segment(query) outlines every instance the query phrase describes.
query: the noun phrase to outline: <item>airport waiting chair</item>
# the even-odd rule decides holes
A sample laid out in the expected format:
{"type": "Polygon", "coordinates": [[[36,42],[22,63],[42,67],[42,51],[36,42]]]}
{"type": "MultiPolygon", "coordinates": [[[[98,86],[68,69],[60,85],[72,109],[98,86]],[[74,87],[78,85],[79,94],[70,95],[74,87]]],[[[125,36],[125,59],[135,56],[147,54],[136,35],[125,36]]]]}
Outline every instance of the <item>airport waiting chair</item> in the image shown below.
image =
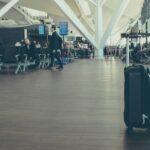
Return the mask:
{"type": "Polygon", "coordinates": [[[17,67],[15,71],[15,74],[18,74],[20,70],[21,73],[22,72],[22,68],[21,65],[22,67],[19,57],[21,56],[19,55],[14,56],[16,57],[17,63],[17,67]]]}
{"type": "Polygon", "coordinates": [[[16,57],[16,60],[17,64],[16,62],[17,68],[16,66],[15,74],[22,73],[24,73],[26,70],[28,66],[27,61],[27,55],[24,54],[23,58],[19,56],[21,55],[18,54],[14,57],[16,57]]]}
{"type": "Polygon", "coordinates": [[[150,51],[147,52],[143,54],[145,58],[145,60],[144,64],[149,64],[150,62],[150,51]]]}
{"type": "Polygon", "coordinates": [[[46,58],[46,54],[39,54],[39,64],[38,68],[40,69],[44,69],[45,68],[46,58]]]}
{"type": "Polygon", "coordinates": [[[20,62],[22,70],[23,73],[27,70],[29,65],[28,56],[27,54],[24,54],[22,58],[23,58],[20,62]]]}
{"type": "Polygon", "coordinates": [[[44,63],[44,68],[47,68],[50,64],[50,59],[51,61],[50,56],[50,54],[46,54],[45,65],[44,63]]]}

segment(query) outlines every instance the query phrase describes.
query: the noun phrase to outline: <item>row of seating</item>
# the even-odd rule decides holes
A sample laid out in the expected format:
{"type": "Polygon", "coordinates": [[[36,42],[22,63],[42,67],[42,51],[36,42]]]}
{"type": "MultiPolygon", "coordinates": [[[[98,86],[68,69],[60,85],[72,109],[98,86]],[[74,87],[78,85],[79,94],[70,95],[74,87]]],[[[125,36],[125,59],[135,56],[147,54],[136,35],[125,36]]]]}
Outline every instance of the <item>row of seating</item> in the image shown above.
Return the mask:
{"type": "MultiPolygon", "coordinates": [[[[150,64],[150,49],[147,49],[140,51],[135,52],[135,51],[131,49],[129,55],[130,53],[129,57],[130,55],[130,62],[139,63],[146,64],[150,64]]],[[[122,55],[120,57],[122,61],[125,61],[126,59],[126,53],[122,53],[122,55]]]]}
{"type": "Polygon", "coordinates": [[[135,61],[143,64],[149,64],[150,62],[150,49],[145,49],[145,50],[137,52],[135,55],[135,61]]]}
{"type": "MultiPolygon", "coordinates": [[[[36,49],[35,48],[34,53],[29,53],[28,50],[20,48],[9,46],[11,47],[5,47],[5,50],[0,55],[0,71],[7,69],[8,72],[11,69],[13,69],[15,74],[22,73],[23,73],[30,69],[30,68],[34,69],[38,68],[39,69],[43,69],[48,67],[50,63],[50,55],[48,51],[48,49],[36,49]]],[[[63,64],[66,64],[70,62],[70,59],[67,57],[62,57],[62,60],[63,64]]],[[[54,64],[57,65],[57,61],[55,60],[54,64]]],[[[33,52],[32,49],[31,51],[33,52]]]]}

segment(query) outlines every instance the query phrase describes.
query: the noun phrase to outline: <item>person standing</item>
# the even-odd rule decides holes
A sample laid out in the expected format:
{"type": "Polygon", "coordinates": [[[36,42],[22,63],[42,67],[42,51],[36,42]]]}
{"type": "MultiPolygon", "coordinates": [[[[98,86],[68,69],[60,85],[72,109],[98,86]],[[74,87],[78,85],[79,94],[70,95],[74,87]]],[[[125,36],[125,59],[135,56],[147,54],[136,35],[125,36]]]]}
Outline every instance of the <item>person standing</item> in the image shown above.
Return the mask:
{"type": "Polygon", "coordinates": [[[50,48],[50,52],[51,62],[49,66],[48,65],[48,69],[51,69],[52,68],[54,63],[54,59],[56,58],[59,64],[59,68],[58,66],[57,69],[63,69],[63,65],[61,59],[60,60],[61,52],[61,48],[62,44],[61,40],[62,42],[61,38],[56,31],[56,26],[54,25],[52,25],[51,29],[52,35],[50,39],[50,43],[49,44],[50,48]]]}

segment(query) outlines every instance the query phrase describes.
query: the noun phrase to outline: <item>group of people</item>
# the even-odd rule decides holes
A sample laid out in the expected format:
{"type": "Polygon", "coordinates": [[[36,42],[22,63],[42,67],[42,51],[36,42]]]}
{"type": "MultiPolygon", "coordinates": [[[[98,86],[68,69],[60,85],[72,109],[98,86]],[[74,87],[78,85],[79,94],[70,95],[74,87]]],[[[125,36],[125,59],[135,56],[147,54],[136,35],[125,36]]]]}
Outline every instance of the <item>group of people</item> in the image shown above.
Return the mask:
{"type": "Polygon", "coordinates": [[[103,50],[104,51],[104,55],[106,58],[110,56],[119,56],[119,51],[120,51],[119,47],[105,46],[103,50]]]}
{"type": "Polygon", "coordinates": [[[28,55],[29,56],[33,58],[34,59],[38,55],[38,51],[41,51],[42,47],[44,49],[48,49],[48,53],[50,54],[51,62],[49,66],[48,65],[47,69],[52,69],[52,68],[54,64],[54,59],[56,58],[59,64],[59,68],[58,66],[57,69],[63,69],[63,64],[60,57],[61,57],[62,44],[62,40],[61,38],[56,31],[56,26],[54,25],[52,25],[51,29],[52,35],[49,40],[49,44],[45,43],[42,45],[38,42],[34,41],[30,42],[30,41],[27,37],[24,41],[23,39],[20,43],[19,41],[15,43],[15,47],[19,49],[20,51],[20,47],[24,47],[25,50],[28,55]]]}
{"type": "Polygon", "coordinates": [[[93,46],[88,43],[79,43],[79,42],[75,44],[74,47],[74,56],[80,58],[94,58],[95,52],[95,50],[93,46]]]}

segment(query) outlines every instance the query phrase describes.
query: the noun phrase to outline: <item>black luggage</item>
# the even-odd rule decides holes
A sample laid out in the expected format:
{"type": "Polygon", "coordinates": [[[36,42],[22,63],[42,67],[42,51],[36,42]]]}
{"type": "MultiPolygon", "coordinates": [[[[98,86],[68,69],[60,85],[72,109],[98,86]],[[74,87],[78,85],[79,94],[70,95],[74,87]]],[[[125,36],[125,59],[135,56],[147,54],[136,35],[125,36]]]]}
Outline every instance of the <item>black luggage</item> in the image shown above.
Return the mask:
{"type": "Polygon", "coordinates": [[[141,128],[145,128],[150,126],[150,118],[149,120],[150,114],[150,101],[149,92],[150,94],[149,81],[148,83],[149,78],[148,74],[144,67],[145,66],[139,65],[137,66],[132,66],[125,68],[124,73],[125,77],[124,92],[124,105],[125,103],[124,112],[124,119],[125,123],[128,128],[128,131],[132,131],[133,127],[141,128]]]}

